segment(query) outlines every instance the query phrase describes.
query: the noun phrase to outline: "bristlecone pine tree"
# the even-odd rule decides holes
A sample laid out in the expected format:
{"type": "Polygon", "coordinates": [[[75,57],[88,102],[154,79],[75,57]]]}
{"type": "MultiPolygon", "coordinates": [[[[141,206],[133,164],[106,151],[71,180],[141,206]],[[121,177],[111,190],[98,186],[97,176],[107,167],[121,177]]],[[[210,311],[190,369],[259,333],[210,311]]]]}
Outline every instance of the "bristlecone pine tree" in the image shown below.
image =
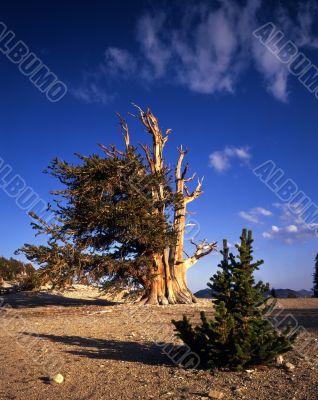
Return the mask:
{"type": "Polygon", "coordinates": [[[315,260],[315,270],[313,276],[313,297],[318,298],[318,255],[317,253],[315,260]]]}
{"type": "Polygon", "coordinates": [[[8,259],[2,256],[0,256],[0,277],[1,277],[6,281],[10,281],[21,280],[21,278],[25,277],[32,274],[34,271],[34,269],[31,264],[26,264],[20,261],[13,258],[8,259]]]}
{"type": "Polygon", "coordinates": [[[170,128],[163,132],[159,126],[158,120],[150,110],[145,111],[136,106],[138,112],[135,116],[141,123],[152,139],[151,147],[146,144],[141,145],[142,153],[138,152],[137,148],[131,145],[129,128],[125,120],[118,114],[126,149],[122,151],[113,146],[100,145],[104,155],[78,156],[81,162],[77,165],[55,159],[49,167],[48,172],[60,181],[64,189],[54,192],[56,204],[55,210],[50,206],[56,218],[54,223],[47,224],[41,216],[32,213],[34,220],[33,227],[39,234],[43,233],[49,236],[48,244],[40,246],[25,244],[20,250],[30,260],[41,266],[39,274],[44,282],[49,281],[58,287],[76,281],[103,281],[106,287],[115,287],[121,289],[133,286],[144,290],[143,302],[150,304],[162,304],[189,303],[197,301],[187,286],[186,271],[200,259],[215,250],[217,243],[210,243],[205,240],[199,243],[192,242],[196,249],[193,255],[185,257],[184,240],[186,225],[187,206],[202,194],[202,178],[191,192],[187,185],[195,176],[187,177],[188,165],[183,166],[183,161],[187,151],[181,146],[173,175],[164,160],[163,152],[169,136],[170,128]],[[175,180],[175,190],[171,185],[171,180],[175,180]]]}
{"type": "Polygon", "coordinates": [[[219,265],[221,269],[211,279],[208,285],[212,290],[215,299],[215,319],[209,320],[203,311],[201,315],[202,325],[193,328],[189,320],[185,315],[182,321],[173,321],[178,333],[177,334],[200,358],[202,367],[207,369],[220,368],[239,370],[254,365],[271,364],[276,356],[291,349],[295,336],[288,337],[289,331],[287,327],[283,332],[277,332],[266,317],[274,305],[272,301],[269,303],[266,297],[270,286],[261,282],[255,283],[253,275],[254,271],[258,270],[263,261],[253,262],[252,251],[252,232],[243,230],[240,245],[236,245],[239,254],[236,258],[229,251],[227,240],[223,241],[223,259],[219,265]]]}

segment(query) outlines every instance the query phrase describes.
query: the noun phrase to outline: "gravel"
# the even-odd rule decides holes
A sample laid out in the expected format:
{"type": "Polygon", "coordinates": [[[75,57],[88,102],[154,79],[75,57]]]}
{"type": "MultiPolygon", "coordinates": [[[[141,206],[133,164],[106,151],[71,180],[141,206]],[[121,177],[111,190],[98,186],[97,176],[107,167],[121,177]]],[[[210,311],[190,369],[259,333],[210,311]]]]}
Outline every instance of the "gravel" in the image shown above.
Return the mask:
{"type": "Polygon", "coordinates": [[[182,357],[184,349],[180,348],[181,342],[175,337],[171,320],[181,318],[184,313],[193,317],[194,322],[199,319],[199,311],[204,310],[212,316],[214,310],[209,300],[200,300],[198,304],[156,307],[112,303],[100,298],[71,298],[56,294],[21,294],[6,296],[6,305],[0,309],[0,349],[2,369],[0,376],[0,400],[21,399],[39,400],[64,399],[85,400],[120,399],[125,400],[148,399],[210,399],[212,393],[221,393],[223,399],[270,400],[318,400],[318,359],[317,348],[310,351],[299,350],[300,346],[315,339],[318,347],[318,299],[288,299],[281,301],[277,310],[280,319],[293,316],[306,331],[307,338],[303,337],[296,349],[284,355],[284,363],[291,363],[295,368],[290,370],[282,365],[269,368],[262,366],[243,372],[216,371],[212,373],[195,369],[185,369],[175,364],[171,356],[175,359],[182,357]],[[63,383],[57,385],[52,378],[60,373],[64,379],[63,383]],[[166,343],[172,343],[168,348],[166,343]],[[170,351],[170,358],[166,353],[170,351]]]}

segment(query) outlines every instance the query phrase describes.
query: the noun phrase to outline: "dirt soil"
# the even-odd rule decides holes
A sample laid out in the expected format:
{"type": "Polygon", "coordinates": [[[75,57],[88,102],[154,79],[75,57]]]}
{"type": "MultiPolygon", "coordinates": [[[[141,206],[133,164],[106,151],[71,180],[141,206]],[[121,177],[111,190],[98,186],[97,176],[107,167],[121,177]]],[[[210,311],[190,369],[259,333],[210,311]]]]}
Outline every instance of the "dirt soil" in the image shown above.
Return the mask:
{"type": "MultiPolygon", "coordinates": [[[[318,400],[318,299],[292,299],[280,300],[276,313],[278,322],[284,318],[294,324],[298,324],[304,332],[297,344],[296,349],[284,356],[284,361],[292,363],[295,367],[291,372],[281,366],[269,368],[261,367],[248,371],[240,372],[216,371],[212,373],[195,369],[186,369],[175,364],[187,354],[175,337],[171,319],[180,319],[184,313],[193,317],[194,321],[198,319],[200,310],[213,314],[213,308],[210,300],[200,300],[197,305],[157,306],[141,306],[111,303],[101,298],[80,298],[44,293],[36,294],[21,293],[6,296],[0,309],[0,353],[1,357],[0,390],[0,400],[20,399],[37,400],[121,399],[125,400],[148,399],[207,399],[212,390],[223,393],[223,399],[274,400],[318,400]],[[61,384],[53,383],[49,378],[60,372],[66,380],[61,384]],[[167,343],[174,343],[167,348],[167,343]]],[[[190,365],[195,359],[188,355],[184,362],[190,365]]]]}

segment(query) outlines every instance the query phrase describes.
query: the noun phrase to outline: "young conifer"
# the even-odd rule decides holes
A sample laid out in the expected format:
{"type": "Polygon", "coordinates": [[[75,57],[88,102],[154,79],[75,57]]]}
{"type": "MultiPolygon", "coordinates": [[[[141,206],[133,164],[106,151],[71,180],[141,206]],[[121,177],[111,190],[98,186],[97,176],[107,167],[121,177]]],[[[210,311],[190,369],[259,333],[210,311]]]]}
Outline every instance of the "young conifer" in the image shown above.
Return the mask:
{"type": "Polygon", "coordinates": [[[210,369],[217,368],[227,368],[235,370],[241,370],[248,367],[261,364],[265,365],[271,364],[278,355],[290,350],[296,335],[289,335],[288,327],[281,333],[275,329],[269,321],[268,314],[274,304],[268,299],[269,286],[261,281],[255,282],[254,273],[263,264],[263,260],[253,262],[252,232],[244,229],[242,233],[240,245],[236,245],[238,252],[237,257],[230,253],[227,241],[223,241],[222,261],[219,265],[220,269],[212,278],[208,285],[212,290],[215,307],[215,319],[209,320],[204,312],[200,313],[202,324],[193,328],[189,320],[185,315],[182,321],[173,321],[179,336],[191,349],[199,355],[202,367],[210,369]]]}

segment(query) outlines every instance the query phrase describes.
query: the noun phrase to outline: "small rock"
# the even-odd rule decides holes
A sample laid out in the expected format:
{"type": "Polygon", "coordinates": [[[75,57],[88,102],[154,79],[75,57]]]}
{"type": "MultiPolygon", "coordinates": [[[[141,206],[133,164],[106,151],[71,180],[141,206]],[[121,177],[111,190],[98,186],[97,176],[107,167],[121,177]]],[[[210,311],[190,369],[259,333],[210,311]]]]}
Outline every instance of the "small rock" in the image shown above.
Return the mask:
{"type": "Polygon", "coordinates": [[[284,359],[282,355],[280,355],[276,357],[276,364],[278,365],[282,365],[284,361],[284,359]]]}
{"type": "Polygon", "coordinates": [[[232,390],[236,393],[238,394],[243,392],[243,391],[247,389],[244,387],[233,387],[233,388],[232,390]]]}
{"type": "Polygon", "coordinates": [[[294,365],[291,363],[288,362],[284,365],[285,367],[288,371],[293,371],[295,369],[295,365],[294,365]]]}
{"type": "Polygon", "coordinates": [[[64,377],[63,375],[59,373],[60,374],[56,374],[52,379],[55,383],[60,384],[62,384],[64,381],[64,377]]]}
{"type": "Polygon", "coordinates": [[[225,394],[219,391],[213,390],[211,390],[210,392],[209,390],[208,397],[211,399],[220,400],[218,399],[223,399],[224,395],[225,394]]]}

